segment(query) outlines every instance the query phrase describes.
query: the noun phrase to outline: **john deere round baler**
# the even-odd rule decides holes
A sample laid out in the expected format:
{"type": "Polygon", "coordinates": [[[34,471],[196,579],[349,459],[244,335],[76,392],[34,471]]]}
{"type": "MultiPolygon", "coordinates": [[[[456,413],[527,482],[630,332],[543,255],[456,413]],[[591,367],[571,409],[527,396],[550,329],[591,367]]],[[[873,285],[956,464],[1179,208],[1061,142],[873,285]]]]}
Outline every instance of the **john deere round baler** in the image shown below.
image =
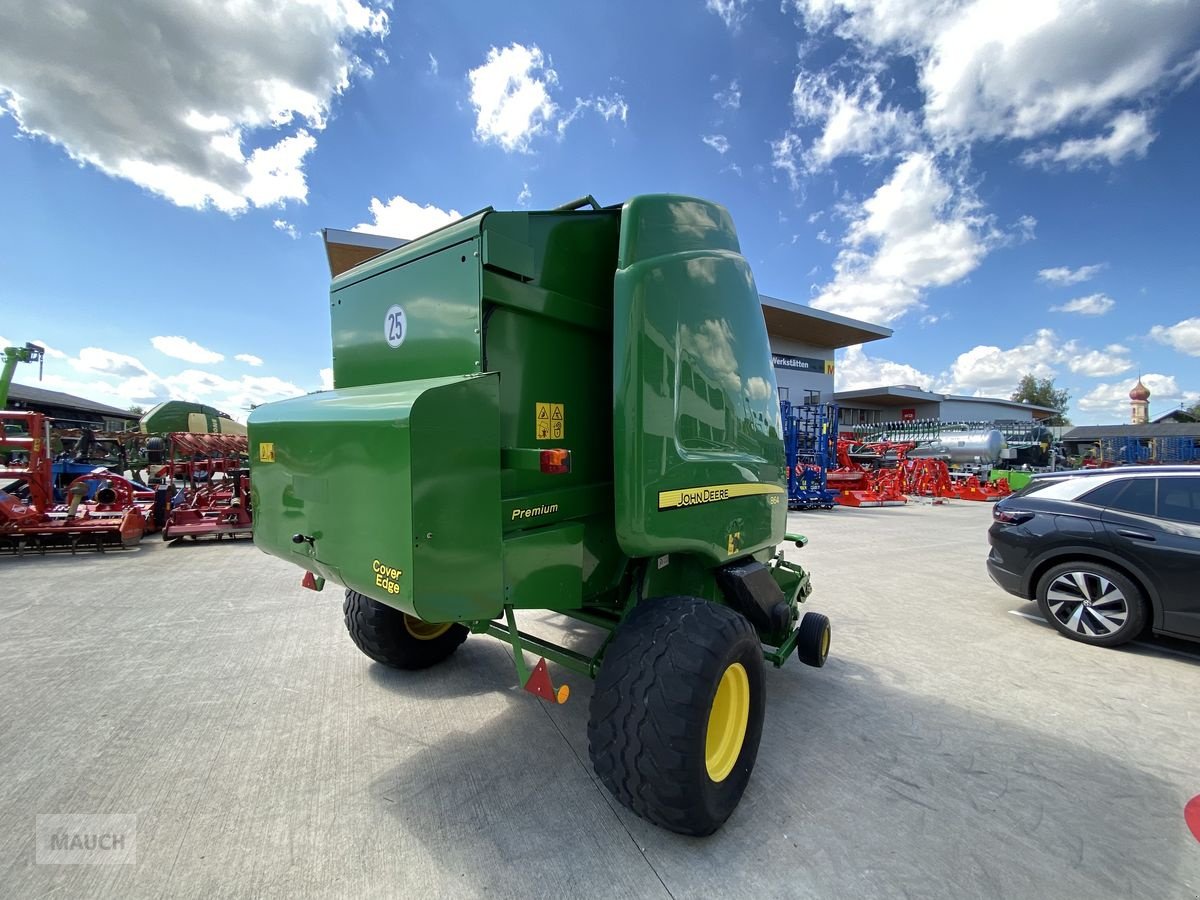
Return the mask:
{"type": "Polygon", "coordinates": [[[597,775],[623,804],[662,827],[688,834],[711,834],[729,817],[746,787],[756,758],[765,707],[764,659],[779,667],[793,652],[810,665],[823,665],[830,644],[827,618],[797,609],[810,592],[809,576],[777,550],[785,539],[786,469],[776,385],[759,296],[727,210],[715,203],[681,196],[648,195],[602,209],[590,198],[550,211],[501,212],[488,208],[337,274],[331,288],[334,389],[257,408],[249,424],[256,544],[305,570],[304,583],[319,590],[328,579],[345,587],[345,619],[351,637],[366,655],[387,666],[421,670],[451,655],[469,634],[487,634],[511,644],[521,685],[550,702],[565,702],[568,687],[553,688],[546,661],[594,679],[588,745],[597,775]],[[555,611],[608,632],[600,651],[590,656],[519,631],[515,613],[530,609],[555,611]]]}

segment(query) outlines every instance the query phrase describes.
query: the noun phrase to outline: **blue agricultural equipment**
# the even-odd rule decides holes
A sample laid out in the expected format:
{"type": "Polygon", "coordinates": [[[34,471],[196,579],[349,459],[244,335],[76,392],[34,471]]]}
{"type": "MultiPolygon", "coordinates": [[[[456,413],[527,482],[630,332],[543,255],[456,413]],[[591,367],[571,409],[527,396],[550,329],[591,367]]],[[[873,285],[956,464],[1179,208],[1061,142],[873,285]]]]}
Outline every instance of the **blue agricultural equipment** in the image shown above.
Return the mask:
{"type": "Polygon", "coordinates": [[[786,399],[780,401],[780,407],[788,472],[788,509],[833,509],[838,492],[827,486],[827,471],[838,466],[836,458],[838,413],[836,404],[815,404],[793,405],[786,399]]]}

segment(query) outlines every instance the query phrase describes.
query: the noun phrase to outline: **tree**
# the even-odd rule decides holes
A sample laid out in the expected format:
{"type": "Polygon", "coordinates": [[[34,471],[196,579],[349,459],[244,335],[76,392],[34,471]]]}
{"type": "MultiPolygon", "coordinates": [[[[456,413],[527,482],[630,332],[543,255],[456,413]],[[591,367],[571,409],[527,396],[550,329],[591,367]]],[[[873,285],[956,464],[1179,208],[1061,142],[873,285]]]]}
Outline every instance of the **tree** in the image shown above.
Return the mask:
{"type": "Polygon", "coordinates": [[[139,405],[130,405],[127,411],[132,414],[140,417],[145,413],[145,409],[139,405]]]}
{"type": "Polygon", "coordinates": [[[1055,389],[1053,378],[1037,379],[1033,373],[1027,373],[1022,378],[1017,389],[1011,396],[1011,400],[1052,408],[1058,410],[1058,414],[1045,420],[1043,424],[1051,426],[1063,426],[1071,424],[1065,414],[1070,398],[1068,389],[1055,389]]]}

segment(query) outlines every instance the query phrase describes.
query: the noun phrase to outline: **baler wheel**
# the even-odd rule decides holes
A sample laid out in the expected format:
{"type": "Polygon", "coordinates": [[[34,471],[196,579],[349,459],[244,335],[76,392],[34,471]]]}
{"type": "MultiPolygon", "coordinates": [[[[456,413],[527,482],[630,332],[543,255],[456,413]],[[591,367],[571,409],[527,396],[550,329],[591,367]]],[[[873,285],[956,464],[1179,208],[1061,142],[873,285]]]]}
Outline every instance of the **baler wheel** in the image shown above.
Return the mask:
{"type": "Polygon", "coordinates": [[[466,638],[469,632],[465,626],[456,623],[438,624],[426,623],[351,590],[346,590],[343,608],[346,626],[351,638],[361,651],[370,658],[390,667],[407,670],[423,669],[436,664],[450,656],[466,638]]]}
{"type": "Polygon", "coordinates": [[[829,618],[817,612],[808,612],[802,617],[796,644],[797,657],[804,664],[815,667],[824,667],[828,655],[831,637],[831,628],[829,618]]]}
{"type": "Polygon", "coordinates": [[[641,602],[618,629],[603,661],[591,700],[588,731],[590,756],[598,777],[622,804],[654,824],[685,835],[709,835],[718,829],[735,809],[749,780],[757,754],[765,710],[765,693],[762,645],[753,627],[742,615],[729,608],[694,597],[671,597],[641,602]]]}

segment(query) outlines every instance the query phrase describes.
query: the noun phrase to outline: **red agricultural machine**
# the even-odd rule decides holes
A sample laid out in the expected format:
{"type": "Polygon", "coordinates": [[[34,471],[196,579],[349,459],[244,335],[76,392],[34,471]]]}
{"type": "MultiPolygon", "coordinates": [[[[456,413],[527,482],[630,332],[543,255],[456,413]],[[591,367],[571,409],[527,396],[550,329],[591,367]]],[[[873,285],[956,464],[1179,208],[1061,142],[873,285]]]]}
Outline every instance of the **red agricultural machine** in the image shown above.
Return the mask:
{"type": "Polygon", "coordinates": [[[73,553],[82,546],[103,551],[110,548],[129,548],[136,545],[145,533],[156,531],[166,509],[166,492],[146,491],[127,479],[102,469],[77,476],[66,488],[67,503],[54,502],[53,465],[49,449],[49,433],[45,417],[41,413],[0,411],[0,545],[21,554],[30,549],[44,554],[47,550],[66,549],[73,553]]]}
{"type": "Polygon", "coordinates": [[[909,458],[908,454],[918,445],[911,442],[877,442],[863,443],[841,437],[838,442],[839,467],[827,473],[829,486],[840,490],[836,500],[839,505],[857,507],[897,506],[905,503],[908,496],[928,497],[937,502],[949,499],[989,502],[997,500],[1011,493],[1008,481],[1003,477],[992,483],[982,483],[975,474],[962,478],[954,478],[944,460],[932,457],[909,458]]]}
{"type": "Polygon", "coordinates": [[[170,460],[159,472],[184,479],[185,484],[176,496],[163,528],[163,540],[183,538],[252,536],[253,525],[247,462],[247,439],[245,435],[180,433],[169,434],[170,460]]]}

